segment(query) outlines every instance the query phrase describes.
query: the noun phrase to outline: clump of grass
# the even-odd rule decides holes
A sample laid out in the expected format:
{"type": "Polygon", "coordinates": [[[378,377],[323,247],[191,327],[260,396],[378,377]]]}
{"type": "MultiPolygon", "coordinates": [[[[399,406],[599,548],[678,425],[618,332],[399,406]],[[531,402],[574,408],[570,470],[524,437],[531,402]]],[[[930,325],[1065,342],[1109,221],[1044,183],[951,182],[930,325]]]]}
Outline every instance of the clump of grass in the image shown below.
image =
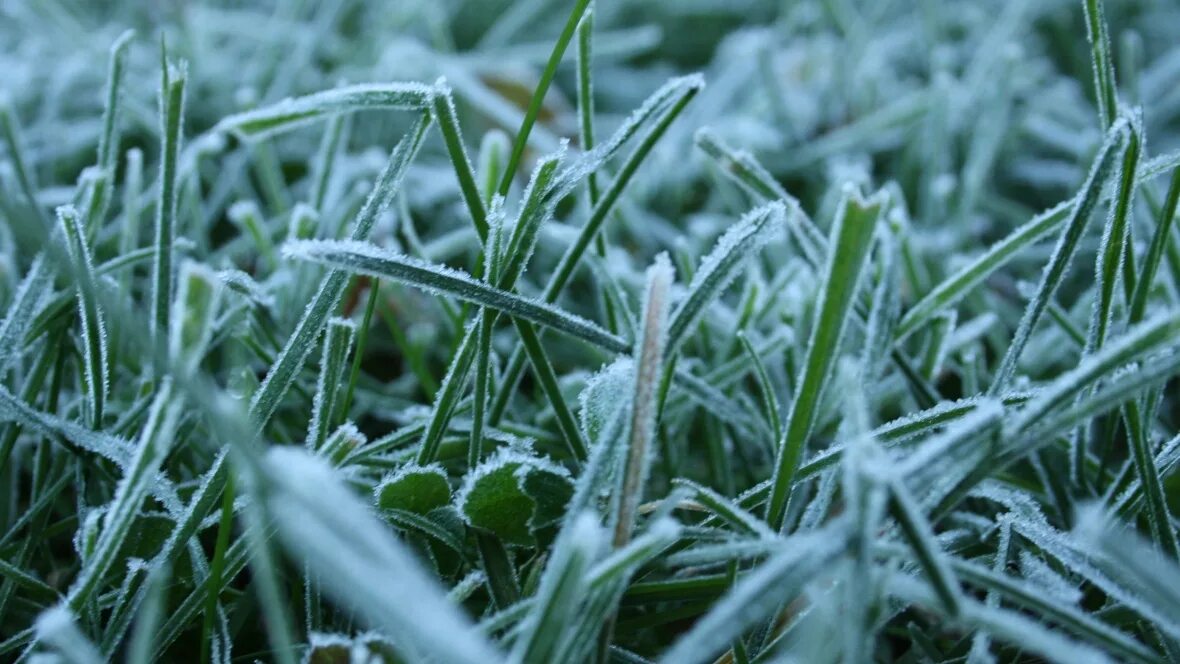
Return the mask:
{"type": "Polygon", "coordinates": [[[1179,52],[1167,42],[1180,12],[1166,3],[1038,2],[916,4],[635,1],[393,3],[279,1],[244,7],[208,2],[147,12],[136,3],[12,3],[0,7],[0,68],[0,656],[6,661],[308,661],[580,662],[947,661],[1169,661],[1180,659],[1177,376],[1180,372],[1180,154],[1175,152],[1179,52]]]}

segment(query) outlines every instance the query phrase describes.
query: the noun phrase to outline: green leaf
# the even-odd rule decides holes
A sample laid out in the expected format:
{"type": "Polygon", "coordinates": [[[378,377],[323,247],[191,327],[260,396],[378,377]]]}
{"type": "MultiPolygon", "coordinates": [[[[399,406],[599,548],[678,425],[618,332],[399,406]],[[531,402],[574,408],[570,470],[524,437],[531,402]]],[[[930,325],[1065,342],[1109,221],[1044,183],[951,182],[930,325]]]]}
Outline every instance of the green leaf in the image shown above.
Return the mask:
{"type": "Polygon", "coordinates": [[[377,506],[382,509],[396,509],[423,515],[438,507],[449,504],[451,500],[450,488],[445,471],[438,465],[425,466],[407,465],[396,472],[383,478],[374,490],[374,495],[377,506]]]}

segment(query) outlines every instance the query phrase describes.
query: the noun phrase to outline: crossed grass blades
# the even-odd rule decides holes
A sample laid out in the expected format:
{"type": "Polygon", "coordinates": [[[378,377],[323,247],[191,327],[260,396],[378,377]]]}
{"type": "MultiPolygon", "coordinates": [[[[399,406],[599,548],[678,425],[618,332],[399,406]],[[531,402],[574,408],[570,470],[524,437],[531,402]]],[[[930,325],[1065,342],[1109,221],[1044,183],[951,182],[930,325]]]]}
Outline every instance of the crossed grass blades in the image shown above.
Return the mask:
{"type": "Polygon", "coordinates": [[[114,660],[548,662],[1180,661],[1180,593],[1174,472],[1180,460],[1174,377],[1180,372],[1180,241],[1173,226],[1180,194],[1180,154],[1174,153],[1180,51],[1160,41],[1180,20],[1168,3],[1036,2],[977,3],[565,2],[366,3],[337,1],[238,8],[198,3],[173,16],[115,2],[96,10],[60,2],[3,4],[0,140],[0,652],[5,660],[91,662],[114,660]]]}

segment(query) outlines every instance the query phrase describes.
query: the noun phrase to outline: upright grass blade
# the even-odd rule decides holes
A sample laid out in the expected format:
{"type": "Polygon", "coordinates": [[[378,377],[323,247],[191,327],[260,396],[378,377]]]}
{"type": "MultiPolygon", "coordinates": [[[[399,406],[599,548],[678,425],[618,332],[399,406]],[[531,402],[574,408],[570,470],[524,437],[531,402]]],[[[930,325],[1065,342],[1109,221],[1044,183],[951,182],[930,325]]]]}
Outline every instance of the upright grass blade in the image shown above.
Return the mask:
{"type": "Polygon", "coordinates": [[[540,582],[536,596],[532,600],[529,615],[523,622],[513,655],[515,661],[540,664],[553,661],[554,653],[572,624],[578,624],[575,614],[587,589],[588,572],[605,542],[606,534],[592,513],[582,513],[562,533],[555,545],[540,582]]]}
{"type": "Polygon", "coordinates": [[[152,273],[152,308],[151,329],[157,348],[168,348],[169,312],[172,300],[174,259],[173,254],[178,204],[178,161],[182,139],[187,69],[185,63],[175,66],[164,62],[160,94],[161,140],[161,152],[155,228],[155,254],[152,273]]]}
{"type": "Polygon", "coordinates": [[[1129,137],[1126,120],[1120,120],[1111,127],[1094,161],[1081,193],[1073,205],[1068,219],[1034,295],[1027,306],[1012,341],[1008,347],[989,388],[989,394],[1000,394],[1007,388],[1026,345],[1042,315],[1065,276],[1094,207],[1098,204],[1101,189],[1114,168],[1115,157],[1129,137]]]}
{"type": "Polygon", "coordinates": [[[1095,283],[1097,287],[1097,296],[1092,311],[1091,324],[1084,353],[1089,354],[1104,344],[1108,334],[1116,295],[1115,290],[1123,270],[1125,251],[1130,242],[1130,214],[1135,192],[1135,173],[1139,164],[1143,140],[1142,119],[1139,114],[1133,114],[1127,124],[1128,128],[1126,142],[1122,149],[1121,168],[1118,173],[1115,197],[1102,237],[1096,265],[1095,283]]]}
{"type": "Polygon", "coordinates": [[[204,607],[204,619],[202,624],[201,645],[201,659],[206,660],[213,637],[213,628],[219,606],[219,590],[223,581],[225,559],[234,520],[233,505],[235,494],[232,474],[227,474],[223,491],[221,512],[208,579],[209,590],[204,607]]]}
{"type": "Polygon", "coordinates": [[[539,336],[531,324],[519,319],[514,319],[518,333],[537,378],[553,410],[564,439],[574,459],[580,463],[587,458],[587,448],[576,422],[564,399],[553,368],[541,344],[539,336]]]}
{"type": "Polygon", "coordinates": [[[110,388],[109,355],[105,314],[99,302],[98,287],[91,251],[86,240],[87,235],[77,212],[71,205],[57,209],[58,221],[66,241],[77,287],[78,309],[79,319],[82,329],[83,354],[91,428],[98,429],[102,426],[105,403],[110,388]]]}
{"type": "Polygon", "coordinates": [[[776,442],[780,439],[783,433],[779,403],[777,395],[766,368],[757,351],[743,332],[739,331],[738,336],[739,341],[742,345],[744,351],[750,359],[755,368],[755,375],[758,381],[765,414],[772,433],[776,442]]]}
{"type": "MultiPolygon", "coordinates": [[[[325,277],[262,383],[252,397],[249,414],[259,428],[268,421],[293,382],[332,312],[340,305],[348,279],[348,273],[334,269],[325,277]]],[[[368,237],[378,217],[389,205],[398,189],[410,163],[415,157],[430,124],[429,116],[424,114],[415,123],[407,136],[395,146],[386,165],[356,218],[351,233],[353,240],[362,240],[368,237]]]]}
{"type": "Polygon", "coordinates": [[[273,448],[264,459],[263,469],[271,488],[267,502],[281,537],[295,556],[307,563],[323,581],[325,591],[352,608],[368,622],[389,634],[401,656],[411,660],[429,656],[440,661],[482,663],[503,661],[501,656],[476,632],[402,544],[395,540],[325,463],[302,451],[288,448],[273,448]]]}
{"type": "Polygon", "coordinates": [[[327,438],[328,431],[336,421],[339,389],[343,380],[345,365],[357,331],[356,324],[349,320],[340,318],[329,319],[324,338],[320,370],[305,447],[314,452],[322,448],[327,438]]]}
{"type": "Polygon", "coordinates": [[[776,452],[775,468],[767,510],[767,520],[772,529],[778,531],[783,527],[789,496],[807,439],[816,420],[821,395],[837,359],[840,344],[856,294],[861,275],[864,271],[877,222],[887,203],[883,193],[865,200],[855,191],[846,190],[832,228],[829,257],[823,273],[816,317],[809,339],[805,358],[785,427],[784,434],[776,452]]]}
{"type": "Polygon", "coordinates": [[[205,355],[212,338],[222,294],[223,282],[219,275],[204,265],[193,261],[185,261],[180,268],[178,278],[179,287],[172,307],[169,340],[169,359],[179,373],[186,376],[195,371],[205,355]]]}
{"type": "Polygon", "coordinates": [[[102,127],[97,146],[97,166],[108,175],[101,192],[95,192],[98,198],[96,214],[87,218],[87,233],[92,233],[104,216],[112,195],[114,176],[120,136],[119,128],[120,102],[121,87],[124,74],[127,48],[134,36],[134,31],[128,30],[120,35],[111,46],[108,68],[106,99],[103,112],[102,127]]]}
{"type": "Polygon", "coordinates": [[[563,30],[556,42],[535,89],[517,134],[498,189],[499,194],[506,197],[509,192],[515,173],[528,142],[528,137],[540,113],[546,94],[568,45],[573,37],[579,23],[591,0],[575,0],[574,6],[563,30]]]}
{"type": "Polygon", "coordinates": [[[470,214],[476,231],[481,241],[486,243],[488,235],[488,225],[487,214],[463,140],[455,112],[453,96],[444,81],[435,85],[435,92],[433,96],[431,110],[438,124],[459,182],[460,191],[470,214]]]}
{"type": "Polygon", "coordinates": [[[1136,280],[1135,289],[1130,303],[1128,317],[1132,324],[1140,322],[1146,314],[1148,298],[1155,281],[1156,275],[1167,245],[1171,236],[1178,204],[1180,200],[1180,167],[1173,170],[1165,200],[1145,258],[1139,276],[1136,280]]]}
{"type": "Polygon", "coordinates": [[[468,326],[452,356],[451,363],[435,396],[431,412],[428,426],[423,430],[416,459],[419,465],[426,465],[435,461],[448,423],[464,389],[470,364],[475,354],[477,337],[472,326],[468,326]]]}
{"type": "MultiPolygon", "coordinates": [[[[140,207],[139,200],[142,196],[143,184],[143,152],[137,148],[127,150],[122,205],[123,222],[120,228],[118,248],[121,255],[126,255],[138,249],[141,241],[140,216],[140,207]]],[[[135,274],[131,269],[120,276],[120,285],[125,292],[135,274]]]]}
{"type": "Polygon", "coordinates": [[[323,212],[339,153],[346,144],[351,128],[350,115],[341,114],[331,117],[328,121],[314,164],[314,177],[312,191],[309,201],[313,209],[321,213],[323,212]]]}
{"type": "Polygon", "coordinates": [[[1128,445],[1134,465],[1142,487],[1153,537],[1157,546],[1173,560],[1180,560],[1180,546],[1177,542],[1176,534],[1159,470],[1156,464],[1148,434],[1137,407],[1130,407],[1125,410],[1123,419],[1127,428],[1128,445]]]}
{"type": "MultiPolygon", "coordinates": [[[[593,78],[593,60],[592,53],[594,17],[594,8],[591,4],[585,11],[577,29],[577,106],[579,122],[579,142],[582,149],[587,152],[595,147],[594,114],[595,108],[593,78]]],[[[591,206],[595,205],[600,197],[597,174],[593,172],[587,176],[587,192],[591,206]]]]}
{"type": "Polygon", "coordinates": [[[1103,127],[1110,127],[1114,122],[1118,109],[1114,67],[1111,51],[1111,44],[1102,0],[1083,0],[1085,12],[1087,35],[1090,44],[1095,93],[1100,120],[1103,127]]]}
{"type": "Polygon", "coordinates": [[[669,293],[673,279],[673,271],[666,254],[659,254],[647,273],[647,283],[642,311],[642,331],[636,342],[633,353],[634,371],[630,416],[627,431],[628,443],[619,491],[618,513],[615,519],[613,542],[615,549],[625,546],[630,540],[638,507],[644,492],[649,472],[658,407],[656,398],[666,352],[670,324],[668,320],[669,293]]]}
{"type": "Polygon", "coordinates": [[[232,133],[245,140],[259,140],[306,125],[322,118],[365,110],[395,110],[412,111],[429,109],[437,92],[435,87],[418,83],[396,83],[354,84],[301,97],[284,99],[276,104],[226,117],[215,126],[213,132],[232,133]]]}

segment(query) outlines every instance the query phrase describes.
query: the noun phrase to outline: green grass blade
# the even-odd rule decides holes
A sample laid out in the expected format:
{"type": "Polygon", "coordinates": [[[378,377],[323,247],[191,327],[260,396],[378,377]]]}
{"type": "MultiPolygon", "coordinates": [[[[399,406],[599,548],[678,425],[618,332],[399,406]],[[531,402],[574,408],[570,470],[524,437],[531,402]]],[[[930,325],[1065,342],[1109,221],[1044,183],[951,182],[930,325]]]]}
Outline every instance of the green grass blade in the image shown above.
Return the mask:
{"type": "Polygon", "coordinates": [[[531,324],[519,319],[514,319],[518,333],[537,378],[548,401],[553,410],[563,437],[574,459],[582,463],[587,457],[587,446],[583,440],[575,418],[567,405],[563,396],[551,363],[541,344],[539,336],[531,324]]]}
{"type": "Polygon", "coordinates": [[[693,330],[711,303],[718,298],[746,265],[757,256],[757,252],[772,240],[785,223],[786,209],[781,203],[774,202],[753,210],[732,226],[718,239],[714,248],[701,262],[688,287],[688,292],[671,316],[668,328],[667,352],[674,353],[687,334],[693,330]]]}
{"type": "Polygon", "coordinates": [[[525,663],[539,664],[554,661],[553,656],[566,630],[570,629],[571,623],[578,624],[576,612],[587,585],[587,572],[606,540],[606,534],[594,514],[584,513],[565,528],[555,545],[542,577],[528,616],[522,623],[512,659],[525,663]]]}
{"type": "Polygon", "coordinates": [[[1112,172],[1115,164],[1115,154],[1121,150],[1128,133],[1125,123],[1120,121],[1111,127],[1101,148],[1094,160],[1081,193],[1074,204],[1048,264],[1043,273],[1035,294],[1027,306],[1014,336],[993,378],[989,393],[998,394],[1005,390],[1015,371],[1021,355],[1041,316],[1063,280],[1087,225],[1090,216],[1099,199],[1102,187],[1112,172]]]}
{"type": "Polygon", "coordinates": [[[807,349],[804,365],[786,422],[784,435],[778,447],[771,493],[767,510],[767,520],[773,530],[782,530],[788,499],[807,440],[815,421],[821,395],[835,364],[839,347],[856,295],[856,290],[868,259],[870,246],[878,220],[886,205],[884,195],[878,195],[866,200],[854,192],[846,192],[832,230],[829,257],[822,278],[821,294],[807,349]]]}
{"type": "Polygon", "coordinates": [[[91,428],[97,429],[101,428],[106,398],[110,390],[109,353],[105,313],[100,304],[97,290],[98,286],[91,251],[86,240],[86,233],[78,214],[71,205],[57,209],[58,220],[67,244],[77,287],[79,321],[82,327],[83,353],[91,428]]]}
{"type": "Polygon", "coordinates": [[[322,447],[327,438],[328,430],[336,423],[339,388],[343,380],[345,365],[357,331],[356,324],[346,319],[334,318],[329,320],[324,338],[319,375],[305,447],[315,452],[322,447]]]}
{"type": "Polygon", "coordinates": [[[1112,59],[1111,44],[1102,0],[1084,0],[1087,35],[1090,44],[1095,93],[1100,121],[1104,128],[1111,126],[1114,122],[1118,109],[1114,64],[1112,59]]]}
{"type": "Polygon", "coordinates": [[[647,482],[653,451],[652,447],[658,413],[657,394],[666,354],[670,324],[668,318],[670,291],[673,279],[673,271],[666,254],[660,254],[647,272],[647,284],[642,311],[642,332],[636,341],[633,353],[634,371],[630,418],[627,430],[628,440],[626,458],[618,493],[619,499],[613,539],[615,549],[625,546],[630,541],[636,515],[647,482]]]}
{"type": "Polygon", "coordinates": [[[116,563],[118,555],[143,500],[147,494],[159,468],[174,442],[173,438],[180,417],[181,401],[175,398],[170,383],[165,382],[159,389],[153,402],[147,423],[137,444],[136,452],[105,514],[102,531],[93,552],[66,595],[66,603],[75,611],[81,611],[101,588],[107,574],[116,563]]]}
{"type": "Polygon", "coordinates": [[[936,593],[944,611],[952,619],[961,612],[962,598],[962,590],[956,577],[949,567],[945,556],[935,539],[932,527],[920,510],[908,489],[900,482],[894,481],[889,483],[889,494],[891,511],[936,593]]]}
{"type": "Polygon", "coordinates": [[[213,132],[232,133],[244,140],[259,140],[300,127],[326,117],[366,110],[395,110],[416,111],[429,109],[437,91],[433,86],[401,82],[350,85],[295,98],[289,98],[272,105],[226,117],[215,126],[213,132]]]}
{"type": "Polygon", "coordinates": [[[1155,281],[1156,275],[1173,228],[1178,204],[1180,200],[1180,167],[1173,170],[1164,203],[1136,284],[1135,290],[1131,300],[1128,316],[1132,324],[1140,322],[1146,314],[1148,298],[1155,281]]]}
{"type": "Polygon", "coordinates": [[[1085,351],[1088,355],[1105,343],[1110,325],[1116,295],[1115,291],[1122,272],[1125,256],[1124,250],[1130,243],[1130,211],[1133,204],[1135,189],[1134,174],[1140,161],[1143,138],[1142,118],[1134,114],[1128,123],[1127,141],[1122,150],[1122,158],[1115,196],[1099,247],[1095,278],[1097,294],[1092,313],[1085,351]]]}
{"type": "Polygon", "coordinates": [[[574,6],[563,30],[556,43],[531,98],[520,128],[513,143],[513,147],[503,174],[498,191],[501,196],[507,196],[524,151],[528,143],[528,138],[543,105],[546,93],[555,75],[565,51],[573,37],[579,23],[591,0],[575,0],[574,6]]]}
{"type": "MultiPolygon", "coordinates": [[[[332,312],[340,305],[348,279],[348,273],[334,269],[322,281],[315,295],[304,311],[274,364],[253,396],[250,405],[250,417],[260,427],[268,421],[291,386],[332,312]]],[[[429,116],[423,115],[393,150],[388,161],[356,219],[351,233],[353,240],[362,240],[368,237],[376,220],[388,206],[399,187],[409,165],[415,157],[430,124],[429,116]]]]}
{"type": "Polygon", "coordinates": [[[282,254],[287,258],[312,261],[342,271],[392,279],[437,294],[451,296],[483,306],[514,318],[521,318],[572,336],[612,352],[624,352],[629,348],[626,342],[589,321],[542,301],[529,299],[488,285],[464,272],[383,249],[369,243],[346,241],[299,241],[285,243],[282,254]]]}
{"type": "Polygon", "coordinates": [[[155,242],[156,250],[152,272],[152,307],[151,330],[158,348],[168,348],[169,311],[172,301],[174,260],[173,250],[176,234],[178,190],[178,160],[182,138],[187,70],[183,63],[178,67],[165,63],[164,82],[160,92],[161,152],[155,228],[155,242]]]}
{"type": "Polygon", "coordinates": [[[17,351],[25,346],[25,334],[32,324],[41,300],[51,288],[53,273],[44,254],[40,252],[33,260],[24,277],[13,293],[3,319],[0,323],[0,374],[21,355],[17,351]]]}

